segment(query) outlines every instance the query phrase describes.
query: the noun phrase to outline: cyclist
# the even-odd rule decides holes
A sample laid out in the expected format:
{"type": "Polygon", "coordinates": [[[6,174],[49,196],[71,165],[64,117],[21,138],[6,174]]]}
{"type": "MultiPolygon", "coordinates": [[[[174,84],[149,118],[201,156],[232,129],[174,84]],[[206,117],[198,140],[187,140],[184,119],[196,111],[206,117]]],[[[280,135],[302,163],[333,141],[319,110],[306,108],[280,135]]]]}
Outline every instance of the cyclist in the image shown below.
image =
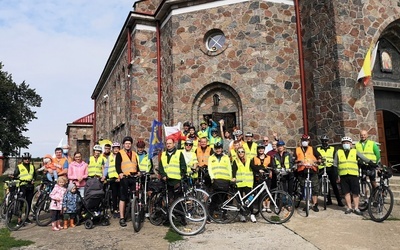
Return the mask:
{"type": "MultiPolygon", "coordinates": [[[[245,151],[243,147],[238,147],[237,152],[238,158],[233,161],[232,166],[232,181],[238,181],[237,186],[241,193],[245,195],[250,192],[253,187],[254,180],[253,175],[252,169],[250,167],[250,158],[246,158],[245,151]]],[[[250,218],[253,223],[257,222],[256,221],[255,214],[251,213],[250,218]]],[[[241,211],[240,217],[240,221],[246,222],[246,218],[244,216],[241,211]]],[[[253,203],[250,208],[250,211],[253,211],[253,203]]]]}
{"type": "Polygon", "coordinates": [[[134,176],[140,175],[140,170],[138,165],[136,152],[132,151],[132,146],[133,140],[131,136],[127,136],[123,138],[122,145],[123,148],[116,154],[115,159],[115,167],[120,179],[120,201],[119,203],[120,219],[119,223],[121,227],[126,227],[125,210],[126,201],[130,199],[128,197],[129,195],[128,190],[135,190],[136,184],[134,176]]]}
{"type": "MultiPolygon", "coordinates": [[[[192,151],[193,143],[193,141],[189,139],[187,139],[184,144],[184,150],[182,150],[182,153],[185,159],[185,162],[187,166],[187,172],[191,172],[192,171],[197,172],[198,164],[196,153],[192,151]]],[[[197,178],[197,173],[192,176],[194,179],[197,178]]]]}
{"type": "Polygon", "coordinates": [[[217,128],[217,123],[210,118],[209,120],[207,116],[207,119],[201,122],[200,125],[200,130],[197,132],[198,138],[201,138],[206,137],[209,141],[211,137],[211,129],[216,128],[217,128]],[[211,125],[211,127],[209,127],[207,122],[209,122],[211,125]]]}
{"type": "Polygon", "coordinates": [[[312,210],[319,213],[318,202],[319,187],[318,174],[318,167],[314,165],[321,163],[322,156],[315,148],[309,145],[310,141],[310,136],[305,134],[301,138],[301,145],[295,149],[294,161],[297,165],[298,178],[303,191],[306,177],[307,179],[307,173],[305,164],[311,164],[310,172],[310,176],[312,187],[312,210]]]}
{"type": "Polygon", "coordinates": [[[105,158],[101,155],[102,151],[102,147],[99,145],[95,145],[93,148],[93,154],[94,155],[90,156],[88,166],[88,177],[94,178],[93,177],[105,179],[103,176],[104,167],[105,161],[106,163],[106,158],[105,158]]]}
{"type": "Polygon", "coordinates": [[[211,148],[213,148],[215,143],[218,142],[222,143],[222,138],[218,135],[218,131],[217,128],[213,128],[209,131],[211,131],[211,137],[209,139],[209,144],[211,148]]]}
{"type": "MultiPolygon", "coordinates": [[[[290,193],[288,194],[292,194],[293,192],[294,177],[292,172],[287,170],[291,170],[293,166],[293,163],[291,154],[285,150],[285,142],[281,140],[277,142],[277,152],[272,158],[271,162],[272,168],[277,170],[286,169],[286,171],[288,171],[286,175],[282,176],[281,181],[283,188],[284,191],[290,193]]],[[[272,184],[273,187],[276,187],[276,175],[277,174],[273,173],[272,184]]]]}
{"type": "MultiPolygon", "coordinates": [[[[338,149],[334,157],[334,165],[338,167],[338,175],[339,173],[338,181],[340,181],[343,193],[345,194],[345,199],[347,207],[344,214],[349,214],[353,212],[358,215],[362,215],[362,213],[359,209],[359,201],[360,187],[359,182],[358,159],[368,162],[368,158],[359,152],[355,149],[352,149],[352,138],[348,137],[344,137],[341,139],[342,145],[342,149],[338,149]],[[352,208],[352,204],[350,194],[351,192],[353,200],[354,206],[354,211],[352,208]]],[[[370,166],[376,167],[376,163],[370,162],[370,166]]]]}
{"type": "Polygon", "coordinates": [[[137,154],[138,158],[137,161],[141,170],[142,171],[146,171],[146,173],[152,173],[153,171],[153,163],[152,159],[149,159],[147,152],[145,149],[145,143],[143,140],[139,140],[136,145],[137,149],[137,154]]]}
{"type": "MultiPolygon", "coordinates": [[[[328,177],[337,201],[339,207],[344,207],[344,204],[342,203],[338,188],[336,184],[337,176],[337,167],[333,165],[333,158],[336,153],[336,151],[334,147],[328,144],[329,138],[326,134],[320,137],[321,142],[321,146],[317,147],[318,152],[320,153],[325,160],[326,174],[327,172],[328,177]]],[[[332,201],[330,193],[330,189],[329,188],[327,199],[327,205],[332,205],[332,201]]],[[[319,168],[319,172],[320,177],[322,176],[323,172],[324,165],[320,165],[319,168]]]]}
{"type": "Polygon", "coordinates": [[[210,156],[214,153],[213,149],[209,146],[208,147],[207,142],[208,138],[204,137],[200,139],[199,143],[199,147],[195,151],[197,156],[199,171],[203,172],[203,177],[207,188],[211,188],[211,181],[210,177],[208,173],[208,161],[210,156]]]}
{"type": "Polygon", "coordinates": [[[255,142],[253,142],[253,133],[249,132],[248,132],[245,134],[246,142],[242,144],[243,148],[245,149],[247,157],[251,159],[255,156],[257,155],[257,143],[255,142]]]}
{"type": "Polygon", "coordinates": [[[31,162],[31,155],[29,152],[25,152],[22,156],[22,163],[18,164],[18,165],[15,169],[14,173],[9,177],[13,178],[17,178],[21,181],[20,186],[20,192],[22,193],[22,197],[23,197],[27,200],[28,204],[28,215],[26,220],[25,223],[32,223],[30,219],[29,218],[29,213],[31,209],[32,200],[34,192],[34,181],[36,178],[36,174],[34,165],[31,162]]]}
{"type": "Polygon", "coordinates": [[[119,176],[116,170],[115,163],[116,165],[116,156],[119,151],[121,146],[119,142],[114,142],[111,146],[111,153],[108,158],[105,164],[103,176],[106,176],[107,182],[109,182],[111,193],[113,217],[118,218],[119,217],[118,206],[120,195],[120,181],[119,176]]]}
{"type": "Polygon", "coordinates": [[[369,161],[362,161],[360,162],[360,166],[364,172],[365,170],[369,178],[372,186],[374,189],[377,185],[376,180],[376,173],[375,169],[374,169],[369,166],[369,162],[371,161],[376,164],[380,162],[381,155],[380,154],[379,146],[373,141],[368,139],[368,132],[365,130],[361,130],[360,135],[360,141],[356,143],[355,147],[357,151],[361,153],[367,157],[369,161]]]}

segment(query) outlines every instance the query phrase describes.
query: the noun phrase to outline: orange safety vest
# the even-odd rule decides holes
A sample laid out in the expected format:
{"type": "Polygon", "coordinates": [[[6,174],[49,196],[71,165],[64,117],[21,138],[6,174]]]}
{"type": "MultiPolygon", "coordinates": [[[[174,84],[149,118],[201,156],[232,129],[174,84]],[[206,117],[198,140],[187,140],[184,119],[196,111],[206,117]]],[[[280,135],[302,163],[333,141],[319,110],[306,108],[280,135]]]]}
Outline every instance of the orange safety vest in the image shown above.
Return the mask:
{"type": "Polygon", "coordinates": [[[203,167],[208,165],[208,160],[210,156],[211,151],[211,147],[207,146],[206,150],[203,153],[203,149],[202,151],[201,147],[197,148],[196,153],[198,161],[198,165],[199,167],[203,167]]]}
{"type": "Polygon", "coordinates": [[[122,158],[121,167],[121,171],[122,171],[124,175],[130,175],[132,172],[133,174],[137,173],[138,168],[137,157],[136,153],[133,151],[132,150],[131,160],[128,156],[125,150],[122,150],[118,152],[120,153],[122,158]]]}
{"type": "MultiPolygon", "coordinates": [[[[299,161],[305,162],[312,163],[312,164],[317,161],[316,157],[314,155],[313,148],[310,146],[308,146],[306,152],[303,152],[302,148],[301,147],[297,147],[296,150],[296,154],[298,162],[299,161]]],[[[298,172],[304,171],[305,167],[304,165],[299,165],[297,169],[298,172]]],[[[314,166],[311,168],[315,173],[318,169],[318,167],[314,166]]]]}
{"type": "MultiPolygon", "coordinates": [[[[271,161],[271,157],[268,155],[264,155],[266,156],[263,161],[262,163],[261,160],[258,156],[253,157],[253,161],[255,166],[264,166],[264,168],[267,168],[271,161]]],[[[269,174],[269,178],[272,178],[272,170],[269,174]]]]}

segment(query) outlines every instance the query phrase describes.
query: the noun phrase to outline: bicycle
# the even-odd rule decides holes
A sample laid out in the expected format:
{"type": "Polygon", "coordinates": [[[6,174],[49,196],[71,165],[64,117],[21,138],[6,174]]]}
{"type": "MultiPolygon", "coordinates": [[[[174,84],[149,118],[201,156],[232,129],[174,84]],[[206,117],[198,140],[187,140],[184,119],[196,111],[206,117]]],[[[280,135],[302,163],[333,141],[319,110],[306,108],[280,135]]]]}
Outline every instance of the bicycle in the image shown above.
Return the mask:
{"type": "Polygon", "coordinates": [[[187,182],[188,186],[187,189],[187,193],[185,193],[189,196],[192,196],[196,198],[205,204],[206,204],[207,200],[209,196],[209,193],[205,190],[205,186],[203,181],[201,181],[201,180],[196,183],[193,178],[193,174],[196,172],[194,171],[190,173],[189,173],[187,177],[187,182]]]}
{"type": "Polygon", "coordinates": [[[367,176],[369,172],[367,171],[372,171],[365,168],[368,166],[363,165],[363,166],[359,168],[359,173],[360,179],[359,177],[360,188],[359,203],[359,207],[360,211],[365,211],[369,208],[368,207],[369,194],[371,194],[372,187],[370,182],[367,181],[367,176]]]}
{"type": "Polygon", "coordinates": [[[20,191],[20,187],[22,183],[27,181],[22,181],[15,179],[9,181],[8,184],[9,191],[8,204],[6,210],[5,223],[8,229],[12,231],[16,231],[23,226],[28,217],[29,211],[28,203],[25,198],[22,197],[22,192],[20,191]]]}
{"type": "Polygon", "coordinates": [[[54,187],[55,183],[49,181],[47,187],[41,190],[40,199],[37,204],[35,210],[34,217],[38,226],[48,226],[51,222],[50,206],[51,202],[50,194],[52,190],[54,187]]]}
{"type": "Polygon", "coordinates": [[[250,191],[250,192],[243,196],[239,190],[234,193],[221,191],[211,194],[208,200],[208,215],[210,219],[217,223],[229,223],[235,220],[241,210],[246,216],[251,212],[250,208],[260,196],[261,199],[258,205],[258,210],[263,218],[267,221],[273,224],[282,224],[289,220],[293,214],[294,210],[292,207],[293,203],[292,197],[286,192],[280,190],[270,191],[266,182],[268,175],[264,173],[260,177],[263,181],[250,191]],[[267,211],[263,211],[263,202],[269,203],[272,207],[271,212],[267,211]]]}
{"type": "Polygon", "coordinates": [[[298,163],[305,167],[306,174],[306,178],[304,181],[304,185],[302,193],[302,196],[305,202],[305,207],[303,211],[305,211],[307,217],[309,216],[310,204],[310,200],[312,200],[312,182],[310,176],[311,172],[310,174],[311,169],[316,167],[316,163],[304,162],[302,163],[298,163]]]}
{"type": "Polygon", "coordinates": [[[50,193],[53,188],[55,184],[55,183],[46,179],[47,180],[42,180],[41,183],[37,186],[33,196],[31,207],[31,211],[34,216],[36,211],[38,207],[38,206],[45,196],[46,190],[50,189],[50,193]]]}
{"type": "Polygon", "coordinates": [[[323,174],[322,174],[320,179],[321,193],[323,197],[323,204],[324,210],[326,210],[328,197],[330,194],[330,182],[329,177],[326,171],[325,159],[324,161],[323,159],[323,174]]]}
{"type": "Polygon", "coordinates": [[[131,215],[133,227],[135,232],[139,232],[143,225],[144,220],[145,216],[145,199],[146,193],[144,189],[143,190],[142,179],[144,176],[144,181],[146,184],[147,180],[147,176],[145,172],[141,172],[141,175],[136,177],[136,186],[135,190],[133,190],[130,202],[131,215]]]}
{"type": "Polygon", "coordinates": [[[389,180],[392,176],[392,172],[391,169],[385,166],[381,166],[377,168],[378,172],[378,176],[380,177],[379,184],[373,191],[369,199],[368,210],[369,215],[372,220],[376,222],[381,222],[387,219],[391,213],[394,205],[394,197],[389,185],[389,180]]]}
{"type": "Polygon", "coordinates": [[[0,218],[1,220],[5,220],[6,216],[6,211],[8,206],[10,202],[10,198],[11,194],[9,190],[9,185],[10,181],[6,180],[4,184],[4,197],[1,203],[0,204],[0,218]]]}

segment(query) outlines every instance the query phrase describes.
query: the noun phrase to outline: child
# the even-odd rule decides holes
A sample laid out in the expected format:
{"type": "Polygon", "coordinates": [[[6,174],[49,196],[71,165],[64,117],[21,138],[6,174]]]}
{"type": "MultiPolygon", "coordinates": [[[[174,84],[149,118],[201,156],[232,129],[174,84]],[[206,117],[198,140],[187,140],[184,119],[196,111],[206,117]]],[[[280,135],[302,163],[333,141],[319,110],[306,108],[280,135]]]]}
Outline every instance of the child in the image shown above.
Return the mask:
{"type": "Polygon", "coordinates": [[[52,222],[52,230],[54,231],[58,231],[63,228],[60,225],[60,216],[62,208],[63,198],[66,191],[65,185],[67,184],[67,180],[65,177],[61,176],[58,180],[51,193],[50,194],[51,202],[50,206],[50,210],[52,222]]]}
{"type": "Polygon", "coordinates": [[[47,179],[52,182],[54,176],[54,181],[57,181],[58,177],[57,168],[53,163],[53,161],[51,155],[48,154],[44,156],[43,161],[43,167],[46,169],[47,173],[47,179]]]}
{"type": "Polygon", "coordinates": [[[68,220],[70,223],[70,227],[75,227],[74,220],[76,216],[77,212],[78,203],[80,202],[80,198],[77,192],[77,188],[75,184],[71,183],[69,183],[68,187],[68,191],[65,193],[62,204],[63,210],[64,223],[64,227],[62,228],[67,229],[68,227],[68,220]]]}

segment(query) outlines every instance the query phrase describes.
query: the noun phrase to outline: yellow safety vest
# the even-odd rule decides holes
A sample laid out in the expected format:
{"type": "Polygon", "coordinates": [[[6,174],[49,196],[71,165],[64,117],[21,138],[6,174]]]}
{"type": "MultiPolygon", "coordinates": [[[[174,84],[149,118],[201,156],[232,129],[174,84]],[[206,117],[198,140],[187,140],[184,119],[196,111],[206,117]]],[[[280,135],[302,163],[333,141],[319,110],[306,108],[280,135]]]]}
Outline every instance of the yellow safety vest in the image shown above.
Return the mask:
{"type": "Polygon", "coordinates": [[[231,149],[230,151],[231,161],[232,162],[238,158],[237,154],[235,149],[231,149]]]}
{"type": "Polygon", "coordinates": [[[137,157],[135,152],[133,150],[132,153],[131,158],[129,158],[125,150],[120,150],[119,152],[122,158],[121,166],[121,170],[124,175],[128,175],[137,173],[138,168],[137,157]]]}
{"type": "Polygon", "coordinates": [[[214,144],[218,142],[221,142],[222,144],[222,138],[220,137],[211,137],[209,141],[209,144],[211,148],[214,148],[214,144]]]}
{"type": "Polygon", "coordinates": [[[237,185],[238,188],[244,187],[248,187],[253,188],[254,178],[253,172],[252,171],[250,167],[250,160],[248,159],[247,158],[244,165],[240,159],[236,159],[235,161],[238,168],[236,175],[237,185]]]}
{"type": "MultiPolygon", "coordinates": [[[[283,159],[284,161],[284,168],[286,169],[290,169],[290,159],[288,154],[286,154],[283,159]]],[[[271,157],[274,159],[276,168],[279,169],[283,168],[282,167],[281,162],[275,157],[271,157]]]]}
{"type": "Polygon", "coordinates": [[[117,171],[116,173],[115,162],[115,158],[113,154],[111,154],[108,159],[109,164],[108,165],[108,172],[107,174],[109,179],[113,178],[117,178],[119,177],[117,171]]]}
{"type": "Polygon", "coordinates": [[[92,155],[89,159],[88,170],[88,175],[89,177],[100,176],[100,177],[103,176],[102,169],[102,167],[106,159],[102,156],[100,155],[97,159],[93,156],[92,155]]]}
{"type": "MultiPolygon", "coordinates": [[[[186,162],[187,168],[187,173],[191,173],[192,171],[191,167],[193,167],[195,163],[196,165],[198,162],[196,153],[192,152],[193,151],[187,152],[186,153],[183,149],[182,151],[183,156],[184,154],[185,162],[186,160],[185,154],[189,154],[190,155],[190,159],[189,162],[186,162]]],[[[197,173],[196,173],[191,177],[196,178],[197,178],[197,173]]]]}
{"type": "Polygon", "coordinates": [[[227,155],[223,155],[219,161],[217,157],[214,154],[208,158],[208,168],[211,180],[212,179],[232,180],[232,169],[230,160],[228,156],[227,155]]]}
{"type": "Polygon", "coordinates": [[[161,158],[162,165],[164,168],[165,173],[166,173],[168,178],[173,179],[179,180],[181,179],[180,160],[181,151],[176,151],[171,157],[169,163],[168,162],[167,152],[163,152],[161,158]]]}
{"type": "MultiPolygon", "coordinates": [[[[321,155],[321,156],[325,158],[325,164],[327,168],[333,166],[334,148],[335,147],[329,146],[327,150],[322,149],[322,147],[318,147],[317,150],[321,155]]],[[[322,163],[320,166],[319,164],[319,169],[323,169],[324,167],[324,165],[322,163]]]]}
{"type": "Polygon", "coordinates": [[[338,158],[338,172],[339,176],[347,175],[358,176],[359,174],[357,160],[357,150],[355,149],[350,149],[350,151],[347,158],[343,149],[339,149],[337,152],[338,158]]]}
{"type": "Polygon", "coordinates": [[[242,145],[245,151],[246,157],[248,159],[253,159],[257,154],[257,145],[254,141],[252,144],[251,148],[248,147],[248,143],[246,142],[244,142],[243,145],[242,145]]]}
{"type": "MultiPolygon", "coordinates": [[[[204,138],[204,137],[208,139],[208,127],[207,129],[203,131],[201,130],[200,129],[197,133],[199,139],[204,138]]],[[[208,146],[209,144],[209,140],[207,144],[208,146]]]]}
{"type": "Polygon", "coordinates": [[[369,140],[368,139],[365,143],[365,147],[363,149],[363,146],[361,142],[358,142],[355,147],[356,147],[356,150],[364,155],[370,160],[374,162],[375,164],[377,159],[375,154],[373,150],[374,144],[374,142],[369,140]]]}
{"type": "MultiPolygon", "coordinates": [[[[29,172],[25,167],[22,163],[18,165],[19,173],[19,179],[22,181],[32,181],[33,179],[34,172],[35,170],[34,165],[30,163],[29,172]]],[[[23,183],[22,185],[24,185],[23,183]]]]}
{"type": "Polygon", "coordinates": [[[147,171],[145,172],[149,173],[151,169],[151,163],[147,154],[146,153],[144,157],[143,157],[141,161],[140,160],[138,153],[137,156],[137,161],[139,165],[139,169],[142,171],[147,171]]]}

